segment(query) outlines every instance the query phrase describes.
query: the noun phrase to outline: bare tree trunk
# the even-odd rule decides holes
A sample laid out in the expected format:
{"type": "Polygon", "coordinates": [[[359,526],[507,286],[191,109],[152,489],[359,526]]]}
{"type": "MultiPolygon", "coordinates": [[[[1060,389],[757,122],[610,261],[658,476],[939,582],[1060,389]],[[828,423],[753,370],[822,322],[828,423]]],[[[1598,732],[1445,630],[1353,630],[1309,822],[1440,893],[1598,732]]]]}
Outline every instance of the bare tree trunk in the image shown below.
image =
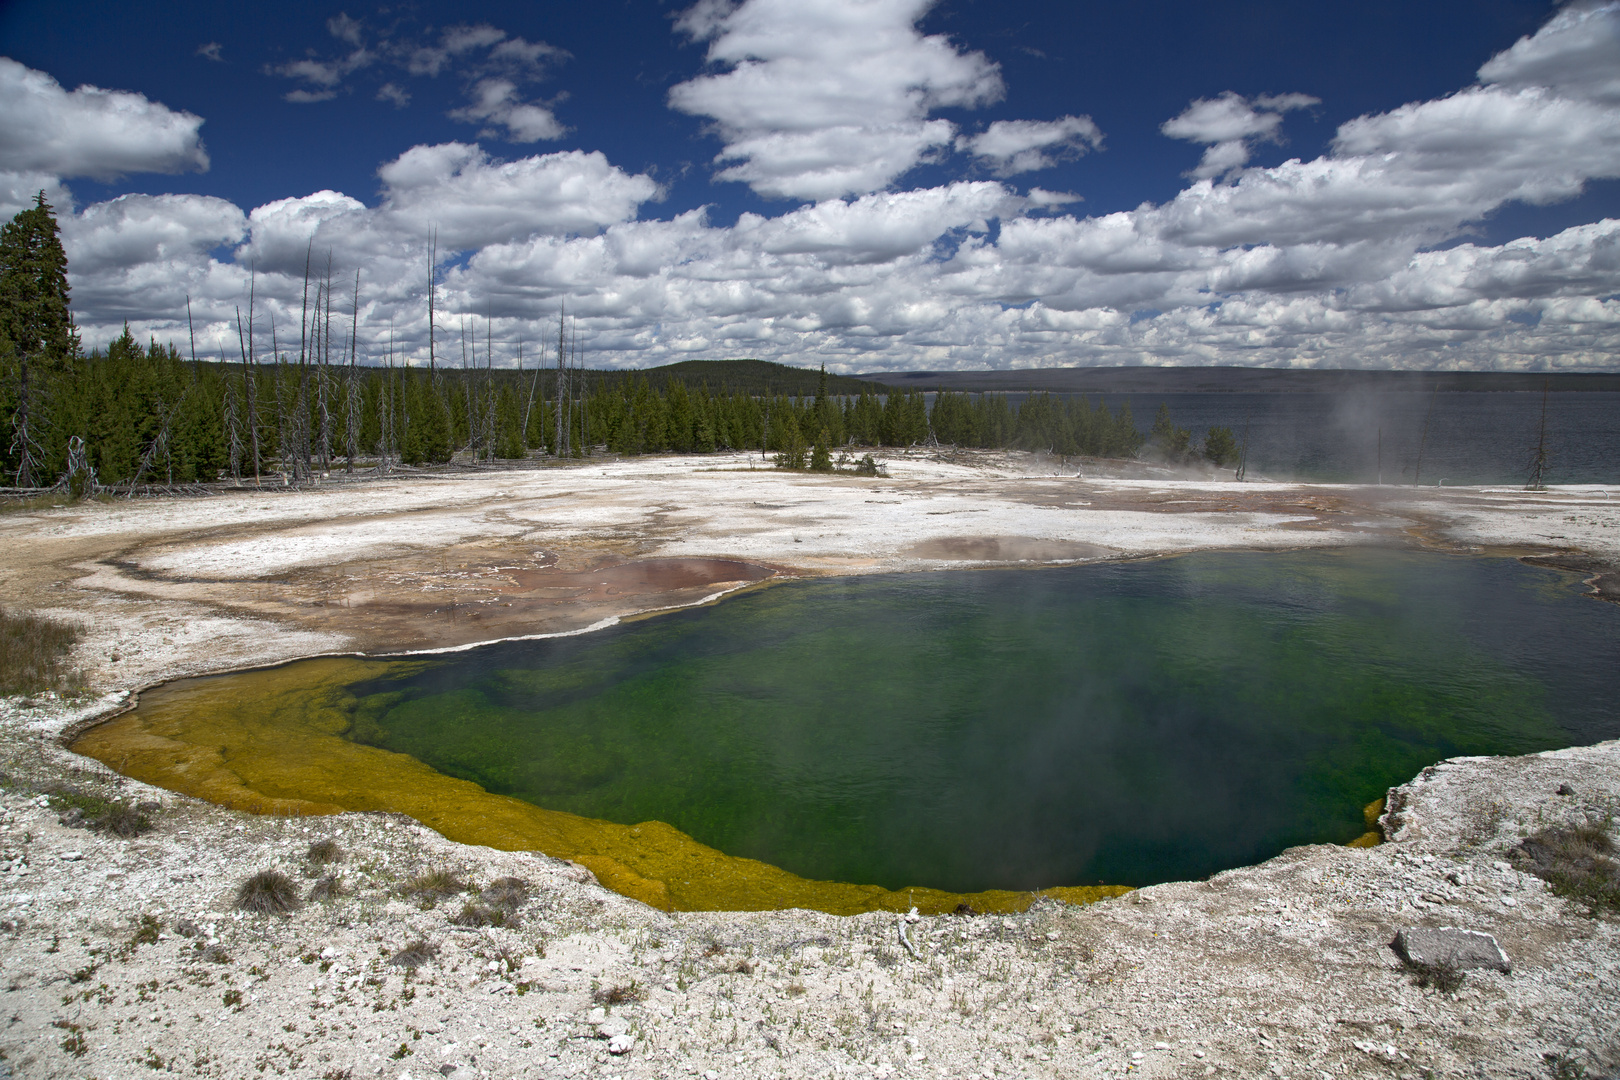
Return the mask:
{"type": "Polygon", "coordinates": [[[19,350],[19,385],[17,406],[13,416],[13,438],[10,449],[18,455],[19,463],[16,478],[16,486],[26,488],[35,486],[38,447],[31,428],[31,408],[33,396],[32,373],[27,354],[19,350]]]}
{"type": "Polygon", "coordinates": [[[250,308],[247,329],[247,351],[244,361],[244,377],[248,427],[250,435],[250,445],[255,485],[259,487],[261,465],[256,388],[257,357],[255,343],[256,264],[252,268],[250,279],[250,308]]]}
{"type": "Polygon", "coordinates": [[[312,253],[312,239],[306,252],[301,311],[300,354],[298,376],[297,417],[299,445],[303,476],[307,477],[311,471],[308,404],[307,367],[309,359],[308,294],[310,264],[312,253]]]}
{"type": "Polygon", "coordinates": [[[294,437],[291,426],[292,422],[288,409],[284,358],[279,351],[279,344],[274,317],[272,313],[272,347],[277,407],[277,440],[278,462],[285,485],[287,481],[289,450],[290,444],[294,437]]]}
{"type": "MultiPolygon", "coordinates": [[[[533,377],[523,419],[521,433],[524,449],[528,448],[527,440],[529,427],[536,391],[543,368],[543,364],[538,364],[533,377]]],[[[523,370],[524,357],[523,350],[523,343],[520,337],[518,344],[519,368],[520,376],[523,370]]],[[[542,415],[544,409],[542,400],[542,415]]]]}
{"type": "Polygon", "coordinates": [[[567,387],[565,361],[566,363],[566,323],[564,314],[560,309],[557,354],[558,383],[557,397],[556,455],[559,459],[568,456],[568,418],[566,413],[567,387]]]}
{"type": "Polygon", "coordinates": [[[385,474],[390,471],[394,449],[394,372],[393,365],[394,337],[392,324],[389,333],[389,342],[387,356],[387,374],[379,394],[380,420],[381,459],[378,471],[385,474]]]}
{"type": "Polygon", "coordinates": [[[329,472],[332,444],[332,419],[330,407],[330,349],[332,292],[331,287],[331,255],[329,250],[324,284],[318,293],[317,302],[317,313],[321,320],[319,329],[320,347],[318,354],[318,372],[317,389],[320,430],[319,454],[323,478],[329,472]]]}
{"type": "Polygon", "coordinates": [[[347,472],[353,474],[354,462],[358,452],[360,415],[359,392],[356,366],[360,272],[357,268],[356,274],[351,332],[351,343],[346,385],[346,442],[347,472]]]}

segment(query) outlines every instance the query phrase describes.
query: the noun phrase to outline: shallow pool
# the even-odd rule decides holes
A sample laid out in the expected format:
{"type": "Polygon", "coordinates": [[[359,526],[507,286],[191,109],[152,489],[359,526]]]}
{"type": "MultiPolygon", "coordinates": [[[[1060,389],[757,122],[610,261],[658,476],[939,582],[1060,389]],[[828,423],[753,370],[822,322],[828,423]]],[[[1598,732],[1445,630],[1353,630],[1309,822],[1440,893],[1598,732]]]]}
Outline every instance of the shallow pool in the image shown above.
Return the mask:
{"type": "Polygon", "coordinates": [[[1307,841],[1346,842],[1364,830],[1360,807],[1430,763],[1452,755],[1519,753],[1620,735],[1620,717],[1607,688],[1620,656],[1620,609],[1581,598],[1571,578],[1515,562],[1374,551],[1218,554],[1066,569],[892,575],[795,583],[586,637],[497,645],[454,656],[404,676],[352,687],[359,700],[349,738],[408,754],[443,771],[543,806],[625,823],[662,819],[717,849],[774,863],[807,877],[968,890],[1197,878],[1307,841]]]}

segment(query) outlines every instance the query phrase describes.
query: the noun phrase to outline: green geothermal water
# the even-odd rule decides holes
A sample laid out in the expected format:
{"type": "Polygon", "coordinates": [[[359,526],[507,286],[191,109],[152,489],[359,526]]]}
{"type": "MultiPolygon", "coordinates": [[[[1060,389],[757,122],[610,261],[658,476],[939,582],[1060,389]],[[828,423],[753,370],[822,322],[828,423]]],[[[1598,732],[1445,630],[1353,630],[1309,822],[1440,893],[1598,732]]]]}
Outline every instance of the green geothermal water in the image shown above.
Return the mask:
{"type": "Polygon", "coordinates": [[[691,610],[571,638],[497,644],[439,658],[412,673],[359,683],[350,739],[411,755],[441,771],[544,807],[627,824],[660,819],[727,853],[761,859],[810,878],[963,891],[1099,883],[1135,885],[1203,876],[1309,842],[1347,842],[1363,831],[1361,807],[1431,763],[1453,755],[1522,753],[1620,736],[1609,684],[1620,665],[1620,608],[1581,597],[1575,577],[1506,561],[1374,549],[1287,553],[1222,553],[1074,568],[888,575],[784,584],[691,610]]]}

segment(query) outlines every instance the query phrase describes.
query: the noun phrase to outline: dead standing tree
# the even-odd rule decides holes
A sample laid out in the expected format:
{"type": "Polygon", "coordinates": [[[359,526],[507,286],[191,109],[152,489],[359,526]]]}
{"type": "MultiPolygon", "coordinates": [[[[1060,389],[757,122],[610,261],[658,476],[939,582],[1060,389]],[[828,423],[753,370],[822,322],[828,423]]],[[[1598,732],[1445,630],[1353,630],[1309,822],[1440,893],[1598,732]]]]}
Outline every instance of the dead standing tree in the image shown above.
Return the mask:
{"type": "Polygon", "coordinates": [[[557,395],[556,456],[561,459],[569,455],[568,423],[569,419],[567,411],[568,387],[566,365],[566,316],[560,308],[557,353],[557,395]]]}
{"type": "Polygon", "coordinates": [[[356,269],[349,359],[346,372],[345,425],[346,472],[352,475],[359,446],[359,430],[361,410],[360,393],[357,369],[357,348],[358,314],[360,295],[360,271],[356,269]]]}

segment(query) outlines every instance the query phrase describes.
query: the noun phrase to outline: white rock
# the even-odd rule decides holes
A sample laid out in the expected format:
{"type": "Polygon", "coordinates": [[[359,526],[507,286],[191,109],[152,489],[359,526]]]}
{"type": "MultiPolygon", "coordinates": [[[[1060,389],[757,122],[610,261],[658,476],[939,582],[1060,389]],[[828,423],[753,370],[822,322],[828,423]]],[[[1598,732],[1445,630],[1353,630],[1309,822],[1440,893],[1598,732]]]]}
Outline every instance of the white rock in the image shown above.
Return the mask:
{"type": "Polygon", "coordinates": [[[60,853],[59,857],[65,861],[81,861],[84,857],[82,852],[75,850],[60,853]]]}
{"type": "Polygon", "coordinates": [[[609,1038],[607,1049],[610,1054],[621,1055],[628,1053],[632,1050],[635,1044],[635,1039],[626,1033],[609,1038]]]}

